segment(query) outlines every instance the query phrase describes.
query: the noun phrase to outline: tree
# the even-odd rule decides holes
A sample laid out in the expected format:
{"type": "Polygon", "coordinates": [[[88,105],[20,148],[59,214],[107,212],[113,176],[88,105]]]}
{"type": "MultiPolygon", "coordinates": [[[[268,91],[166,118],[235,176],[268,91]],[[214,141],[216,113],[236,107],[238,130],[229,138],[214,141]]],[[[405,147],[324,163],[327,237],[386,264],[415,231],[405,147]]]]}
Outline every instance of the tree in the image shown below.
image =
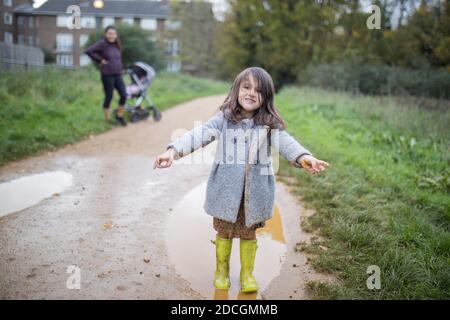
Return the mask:
{"type": "Polygon", "coordinates": [[[319,57],[328,55],[325,48],[328,39],[334,28],[334,7],[321,4],[314,1],[304,1],[288,0],[284,1],[270,0],[261,1],[257,0],[240,1],[230,0],[231,9],[221,27],[222,34],[218,43],[218,51],[226,77],[233,77],[243,68],[254,65],[267,69],[274,79],[278,90],[285,84],[295,81],[299,73],[306,68],[307,64],[319,57]]]}
{"type": "Polygon", "coordinates": [[[190,2],[171,1],[171,13],[169,25],[165,33],[166,39],[177,39],[179,44],[179,50],[178,57],[181,62],[183,70],[197,75],[208,76],[214,73],[216,68],[217,63],[213,51],[213,41],[217,24],[212,11],[212,5],[208,2],[195,0],[190,2]]]}
{"type": "Polygon", "coordinates": [[[248,0],[244,1],[230,0],[230,9],[220,27],[215,47],[224,77],[232,78],[245,67],[256,65],[263,67],[271,73],[278,89],[285,84],[299,80],[310,65],[346,63],[350,65],[399,66],[417,69],[425,67],[450,67],[450,2],[439,0],[375,0],[371,2],[381,8],[381,29],[367,29],[366,22],[371,13],[366,12],[360,0],[311,1],[307,0],[248,0]]]}

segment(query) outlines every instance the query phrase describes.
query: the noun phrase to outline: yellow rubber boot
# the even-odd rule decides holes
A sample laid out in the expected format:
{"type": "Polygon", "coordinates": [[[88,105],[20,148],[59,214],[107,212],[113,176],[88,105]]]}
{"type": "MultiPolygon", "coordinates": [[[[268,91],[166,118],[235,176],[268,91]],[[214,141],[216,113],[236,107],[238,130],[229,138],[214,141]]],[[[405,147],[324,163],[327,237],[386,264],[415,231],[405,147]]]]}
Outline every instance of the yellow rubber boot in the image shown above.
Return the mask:
{"type": "Polygon", "coordinates": [[[248,293],[257,291],[259,287],[256,280],[252,274],[253,272],[257,246],[257,240],[246,240],[240,239],[240,255],[241,265],[240,278],[241,292],[248,293]]]}
{"type": "Polygon", "coordinates": [[[215,244],[216,248],[216,270],[214,274],[214,284],[215,288],[224,290],[229,289],[231,284],[229,276],[229,269],[230,271],[229,265],[230,257],[232,246],[232,239],[223,239],[218,236],[216,236],[215,244]]]}

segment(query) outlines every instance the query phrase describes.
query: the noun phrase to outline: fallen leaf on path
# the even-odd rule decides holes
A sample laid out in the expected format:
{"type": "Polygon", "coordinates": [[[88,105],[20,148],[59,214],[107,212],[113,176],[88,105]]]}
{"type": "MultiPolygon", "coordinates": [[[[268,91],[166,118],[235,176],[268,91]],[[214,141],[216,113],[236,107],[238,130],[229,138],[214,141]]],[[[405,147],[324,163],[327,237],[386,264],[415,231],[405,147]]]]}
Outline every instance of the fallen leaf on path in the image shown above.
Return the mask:
{"type": "Polygon", "coordinates": [[[113,225],[113,223],[106,223],[104,224],[103,225],[103,229],[106,230],[112,229],[113,225]]]}

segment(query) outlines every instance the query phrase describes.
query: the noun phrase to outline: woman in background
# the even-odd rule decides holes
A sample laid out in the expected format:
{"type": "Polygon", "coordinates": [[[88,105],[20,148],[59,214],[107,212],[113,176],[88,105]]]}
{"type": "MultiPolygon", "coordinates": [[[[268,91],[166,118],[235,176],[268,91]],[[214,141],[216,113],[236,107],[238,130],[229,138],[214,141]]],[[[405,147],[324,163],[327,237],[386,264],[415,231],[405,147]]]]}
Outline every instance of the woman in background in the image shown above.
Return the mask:
{"type": "Polygon", "coordinates": [[[105,96],[103,105],[105,121],[109,121],[110,106],[113,96],[114,87],[118,92],[120,97],[118,109],[115,118],[122,126],[126,126],[126,122],[124,118],[126,96],[127,98],[125,85],[122,76],[122,59],[121,57],[122,45],[115,27],[113,26],[108,26],[105,29],[103,38],[88,48],[85,52],[91,59],[100,64],[101,78],[105,96]]]}

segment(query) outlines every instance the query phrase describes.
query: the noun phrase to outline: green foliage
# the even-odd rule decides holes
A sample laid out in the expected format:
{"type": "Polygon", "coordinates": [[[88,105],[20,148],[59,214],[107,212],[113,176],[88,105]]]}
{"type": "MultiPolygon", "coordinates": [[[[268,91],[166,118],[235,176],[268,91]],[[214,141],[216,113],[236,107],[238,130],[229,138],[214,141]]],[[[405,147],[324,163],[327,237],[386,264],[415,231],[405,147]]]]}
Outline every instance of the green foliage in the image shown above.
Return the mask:
{"type": "Polygon", "coordinates": [[[299,75],[299,82],[303,84],[338,90],[343,90],[365,94],[380,95],[413,95],[446,99],[450,99],[450,72],[444,69],[419,69],[415,70],[389,66],[385,65],[359,65],[347,63],[340,63],[338,64],[330,64],[312,65],[307,68],[305,72],[299,75]]]}
{"type": "MultiPolygon", "coordinates": [[[[162,49],[154,39],[154,35],[152,32],[144,30],[136,26],[124,25],[117,26],[118,34],[123,45],[122,58],[124,67],[130,66],[132,64],[137,61],[141,61],[149,64],[157,70],[164,68],[165,64],[165,60],[162,49]]],[[[90,34],[88,41],[85,47],[88,47],[103,37],[103,31],[99,30],[90,34]]]]}
{"type": "Polygon", "coordinates": [[[279,172],[280,178],[295,177],[294,189],[310,207],[315,208],[316,214],[306,220],[306,227],[318,231],[324,239],[301,249],[312,254],[311,263],[319,271],[333,273],[339,281],[331,285],[315,282],[309,284],[309,288],[316,298],[351,299],[450,299],[450,201],[449,166],[450,160],[448,150],[450,131],[448,126],[450,115],[449,110],[427,111],[413,104],[403,104],[392,98],[356,96],[318,89],[289,87],[284,89],[276,98],[281,114],[288,123],[288,131],[300,141],[319,158],[326,160],[331,166],[322,174],[314,176],[294,168],[283,161],[279,172]],[[381,268],[381,289],[373,291],[366,288],[367,268],[372,264],[381,268]],[[319,244],[325,246],[329,250],[316,250],[319,244]]]}
{"type": "Polygon", "coordinates": [[[332,25],[325,23],[332,18],[333,12],[329,6],[318,6],[312,1],[266,1],[262,2],[257,0],[241,1],[230,1],[231,10],[222,27],[222,36],[218,38],[217,49],[218,53],[223,62],[223,68],[226,76],[233,77],[245,67],[257,65],[266,68],[274,79],[278,87],[295,80],[299,71],[310,61],[316,46],[323,46],[327,35],[331,30],[332,25]]]}
{"type": "MultiPolygon", "coordinates": [[[[0,70],[0,99],[2,103],[0,110],[0,165],[45,150],[51,150],[66,144],[74,143],[91,135],[111,129],[111,124],[104,121],[101,106],[103,95],[99,74],[93,67],[76,70],[63,70],[55,68],[27,71],[18,69],[10,71],[0,70]]],[[[159,73],[150,90],[150,94],[159,110],[163,110],[178,103],[191,99],[202,96],[226,92],[227,87],[224,83],[185,75],[163,73],[159,73]]]]}
{"type": "Polygon", "coordinates": [[[339,0],[335,1],[286,1],[270,0],[264,1],[252,0],[244,1],[230,0],[231,9],[220,29],[216,44],[223,76],[233,78],[243,69],[249,66],[262,66],[273,76],[277,88],[300,80],[305,84],[305,71],[312,66],[320,66],[309,71],[322,72],[324,68],[330,69],[329,65],[337,66],[332,70],[334,74],[306,74],[316,78],[314,81],[319,83],[337,81],[333,86],[352,89],[365,93],[392,93],[396,92],[437,97],[447,97],[450,62],[450,2],[446,1],[420,2],[416,0],[377,0],[372,3],[381,7],[381,29],[368,30],[366,22],[371,14],[362,10],[368,2],[339,0]],[[417,71],[402,71],[400,67],[417,71]],[[416,9],[408,11],[408,6],[416,9]],[[394,28],[396,22],[399,26],[394,28]],[[336,65],[343,63],[342,67],[336,65]]]}
{"type": "Polygon", "coordinates": [[[202,76],[210,76],[216,73],[217,65],[217,61],[214,54],[212,45],[216,30],[217,22],[214,17],[211,3],[203,1],[193,1],[189,2],[177,1],[171,1],[171,9],[170,22],[175,22],[179,24],[177,28],[166,28],[165,34],[168,39],[177,39],[179,46],[179,52],[173,58],[180,60],[184,72],[202,76]]]}

